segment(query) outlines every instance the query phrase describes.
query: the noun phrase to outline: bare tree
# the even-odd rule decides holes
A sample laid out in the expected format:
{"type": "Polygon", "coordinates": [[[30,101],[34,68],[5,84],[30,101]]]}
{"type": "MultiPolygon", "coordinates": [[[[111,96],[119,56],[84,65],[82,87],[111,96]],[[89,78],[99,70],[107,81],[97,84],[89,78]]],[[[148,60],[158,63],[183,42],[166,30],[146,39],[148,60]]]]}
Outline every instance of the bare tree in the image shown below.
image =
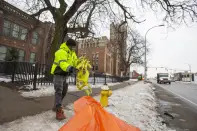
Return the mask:
{"type": "MultiPolygon", "coordinates": [[[[129,71],[127,70],[131,65],[132,64],[137,64],[142,65],[144,62],[143,58],[145,53],[145,42],[143,37],[135,30],[129,29],[128,32],[128,36],[127,43],[128,41],[127,45],[126,58],[124,61],[124,62],[126,66],[126,71],[129,71]]],[[[147,52],[149,52],[149,48],[147,48],[147,52]]]]}
{"type": "MultiPolygon", "coordinates": [[[[48,14],[50,13],[55,24],[55,28],[54,35],[52,42],[51,49],[52,49],[50,54],[53,55],[57,48],[59,43],[63,42],[65,37],[69,32],[73,34],[73,33],[80,37],[84,38],[91,34],[94,34],[94,31],[91,29],[95,26],[96,20],[104,18],[103,16],[108,15],[110,16],[110,19],[116,16],[116,10],[119,9],[123,17],[123,22],[128,22],[129,19],[136,23],[140,23],[144,20],[140,21],[135,18],[135,12],[130,11],[132,10],[130,9],[137,5],[132,3],[135,1],[123,0],[74,0],[71,2],[64,0],[21,0],[26,3],[27,7],[29,7],[28,11],[30,12],[33,17],[39,18],[43,14],[48,14]],[[115,8],[112,6],[115,5],[115,8]]],[[[166,13],[163,20],[169,23],[172,22],[185,22],[189,20],[195,21],[197,17],[197,0],[182,0],[178,1],[172,0],[141,0],[137,8],[144,8],[148,7],[155,11],[160,10],[166,13]]]]}
{"type": "Polygon", "coordinates": [[[142,59],[144,55],[145,51],[145,42],[143,38],[137,31],[130,28],[129,27],[125,22],[121,22],[123,23],[113,25],[114,30],[114,34],[115,33],[113,38],[111,38],[111,52],[112,52],[114,57],[117,57],[118,55],[118,61],[119,59],[121,68],[120,66],[121,71],[123,71],[124,75],[127,75],[129,71],[131,64],[135,63],[136,64],[143,64],[143,60],[142,59]]]}

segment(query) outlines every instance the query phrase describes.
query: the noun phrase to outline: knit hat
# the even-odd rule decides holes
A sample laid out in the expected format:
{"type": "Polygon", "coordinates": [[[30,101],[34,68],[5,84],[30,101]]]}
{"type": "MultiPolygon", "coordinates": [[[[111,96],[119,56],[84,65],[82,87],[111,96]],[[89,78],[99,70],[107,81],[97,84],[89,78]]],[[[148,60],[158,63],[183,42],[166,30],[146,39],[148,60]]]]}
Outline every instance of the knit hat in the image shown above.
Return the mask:
{"type": "Polygon", "coordinates": [[[71,39],[68,39],[66,43],[68,46],[76,46],[76,44],[77,44],[75,40],[71,39]]]}

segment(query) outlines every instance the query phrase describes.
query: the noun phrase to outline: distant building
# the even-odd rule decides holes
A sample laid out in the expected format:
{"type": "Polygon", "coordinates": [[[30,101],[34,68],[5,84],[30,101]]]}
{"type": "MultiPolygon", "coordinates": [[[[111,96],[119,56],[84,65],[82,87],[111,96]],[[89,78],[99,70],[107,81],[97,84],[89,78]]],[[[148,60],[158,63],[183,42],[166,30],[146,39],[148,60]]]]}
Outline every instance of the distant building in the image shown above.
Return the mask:
{"type": "Polygon", "coordinates": [[[177,81],[182,81],[182,77],[183,77],[181,72],[177,73],[174,73],[174,80],[177,81]]]}
{"type": "Polygon", "coordinates": [[[195,81],[195,74],[194,73],[184,72],[178,72],[180,73],[175,73],[174,76],[174,80],[177,81],[181,81],[188,82],[195,81]]]}
{"type": "Polygon", "coordinates": [[[86,38],[88,39],[79,40],[78,55],[81,56],[86,56],[91,62],[93,66],[93,67],[92,71],[95,72],[108,74],[116,76],[123,76],[128,75],[124,73],[125,69],[125,67],[122,61],[121,62],[120,51],[124,52],[123,53],[122,55],[126,56],[126,50],[127,46],[126,43],[127,29],[125,25],[121,26],[121,32],[125,32],[123,33],[119,33],[117,30],[117,26],[118,28],[119,24],[115,24],[114,23],[110,24],[110,40],[105,36],[98,38],[94,39],[86,38]],[[121,46],[122,46],[121,50],[116,48],[117,45],[120,40],[121,38],[121,46]]]}
{"type": "MultiPolygon", "coordinates": [[[[123,61],[122,61],[120,56],[120,52],[122,52],[121,55],[125,58],[127,54],[126,53],[127,45],[126,41],[127,35],[127,28],[126,24],[122,25],[119,30],[119,28],[120,24],[111,23],[110,26],[110,39],[111,47],[113,51],[114,63],[114,65],[118,66],[119,69],[122,77],[124,75],[128,75],[129,74],[125,74],[125,67],[123,61]],[[120,45],[119,46],[119,47],[116,46],[120,45]]],[[[115,75],[117,72],[115,69],[114,71],[115,75]]],[[[127,72],[129,72],[130,69],[129,68],[127,72]]]]}
{"type": "Polygon", "coordinates": [[[196,82],[197,84],[197,73],[194,73],[194,82],[196,82]]]}
{"type": "Polygon", "coordinates": [[[131,79],[138,79],[139,75],[140,76],[142,75],[140,74],[134,70],[133,71],[132,73],[131,71],[131,77],[130,75],[131,79]]]}
{"type": "Polygon", "coordinates": [[[0,3],[0,61],[10,60],[9,59],[13,53],[12,54],[13,50],[18,56],[17,57],[18,62],[19,61],[35,62],[37,61],[40,63],[45,63],[45,50],[49,41],[48,37],[49,33],[49,27],[50,23],[44,23],[32,17],[26,13],[3,0],[1,0],[0,3]]]}
{"type": "Polygon", "coordinates": [[[182,74],[182,81],[187,82],[195,81],[194,80],[194,74],[193,73],[185,72],[183,73],[182,74]]]}
{"type": "Polygon", "coordinates": [[[106,36],[104,36],[96,39],[90,38],[92,39],[86,38],[88,39],[79,40],[78,51],[78,56],[84,56],[89,59],[89,62],[90,60],[92,67],[93,65],[92,71],[98,73],[103,73],[111,75],[115,75],[113,73],[113,67],[114,69],[113,63],[113,59],[112,54],[109,49],[108,46],[109,42],[110,42],[106,36]]]}

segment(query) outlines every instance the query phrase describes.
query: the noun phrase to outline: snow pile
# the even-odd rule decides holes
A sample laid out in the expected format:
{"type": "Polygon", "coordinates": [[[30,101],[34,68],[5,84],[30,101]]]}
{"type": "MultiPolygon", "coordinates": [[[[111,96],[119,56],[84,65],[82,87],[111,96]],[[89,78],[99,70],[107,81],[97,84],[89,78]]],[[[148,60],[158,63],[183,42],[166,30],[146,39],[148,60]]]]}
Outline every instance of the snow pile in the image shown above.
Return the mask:
{"type": "Polygon", "coordinates": [[[138,79],[131,79],[128,81],[138,81],[138,79]]]}
{"type": "Polygon", "coordinates": [[[130,124],[134,125],[138,127],[143,131],[154,131],[152,130],[161,131],[166,131],[168,130],[167,126],[162,124],[162,118],[159,117],[156,108],[157,105],[155,100],[155,96],[150,84],[143,84],[143,81],[139,83],[132,86],[129,86],[120,90],[114,91],[113,92],[111,97],[109,97],[109,107],[106,108],[107,110],[116,116],[130,124]]]}
{"type": "Polygon", "coordinates": [[[120,82],[115,82],[117,83],[107,83],[108,86],[112,86],[120,84],[120,82]]]}
{"type": "Polygon", "coordinates": [[[9,78],[4,77],[0,77],[0,82],[11,82],[11,79],[9,78]]]}
{"type": "MultiPolygon", "coordinates": [[[[38,89],[36,90],[31,90],[33,89],[33,85],[28,85],[24,88],[27,90],[30,90],[28,91],[21,90],[20,92],[23,97],[34,98],[39,97],[50,96],[54,95],[55,89],[54,91],[54,86],[52,85],[42,85],[42,86],[40,85],[36,87],[38,89]]],[[[69,85],[68,89],[68,93],[69,92],[79,91],[75,85],[69,85]]],[[[104,85],[102,84],[97,84],[95,85],[91,85],[92,88],[99,88],[104,85]]],[[[112,86],[118,84],[120,83],[108,83],[109,86],[112,86]]]]}
{"type": "Polygon", "coordinates": [[[23,97],[27,97],[31,98],[38,97],[46,96],[50,96],[54,95],[54,91],[55,93],[53,85],[45,86],[47,85],[43,86],[37,86],[37,90],[31,90],[33,89],[33,85],[29,85],[25,88],[27,89],[27,88],[31,91],[25,91],[21,90],[20,92],[23,97]]]}
{"type": "MultiPolygon", "coordinates": [[[[33,89],[33,85],[29,85],[26,87],[24,87],[30,91],[25,91],[21,90],[20,92],[23,97],[27,97],[32,98],[39,97],[50,96],[54,95],[55,90],[54,89],[54,85],[50,85],[46,86],[48,85],[44,85],[40,86],[42,85],[35,87],[38,89],[36,90],[31,90],[33,89]]],[[[78,91],[76,87],[77,86],[71,85],[69,85],[68,90],[68,92],[77,91],[78,91]]]]}
{"type": "Polygon", "coordinates": [[[74,114],[72,105],[68,105],[64,111],[66,115],[67,119],[66,120],[58,121],[55,118],[55,112],[49,111],[39,114],[38,114],[34,116],[30,116],[19,119],[12,122],[1,125],[0,126],[0,131],[56,131],[66,123],[73,115],[74,114]]]}

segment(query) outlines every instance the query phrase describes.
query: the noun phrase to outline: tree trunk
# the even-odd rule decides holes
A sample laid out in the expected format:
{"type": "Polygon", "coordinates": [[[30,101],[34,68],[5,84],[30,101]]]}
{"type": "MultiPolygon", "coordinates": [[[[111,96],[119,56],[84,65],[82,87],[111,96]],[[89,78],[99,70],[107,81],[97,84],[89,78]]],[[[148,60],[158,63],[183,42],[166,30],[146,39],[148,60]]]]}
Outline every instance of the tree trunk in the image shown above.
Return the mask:
{"type": "Polygon", "coordinates": [[[129,66],[127,65],[125,65],[125,69],[124,73],[126,74],[123,75],[127,76],[129,66]]]}
{"type": "Polygon", "coordinates": [[[55,52],[59,49],[60,44],[63,43],[64,39],[64,38],[67,34],[67,29],[66,24],[65,24],[63,19],[58,19],[56,22],[54,34],[52,43],[50,49],[48,57],[47,64],[51,66],[54,59],[55,52]]]}

